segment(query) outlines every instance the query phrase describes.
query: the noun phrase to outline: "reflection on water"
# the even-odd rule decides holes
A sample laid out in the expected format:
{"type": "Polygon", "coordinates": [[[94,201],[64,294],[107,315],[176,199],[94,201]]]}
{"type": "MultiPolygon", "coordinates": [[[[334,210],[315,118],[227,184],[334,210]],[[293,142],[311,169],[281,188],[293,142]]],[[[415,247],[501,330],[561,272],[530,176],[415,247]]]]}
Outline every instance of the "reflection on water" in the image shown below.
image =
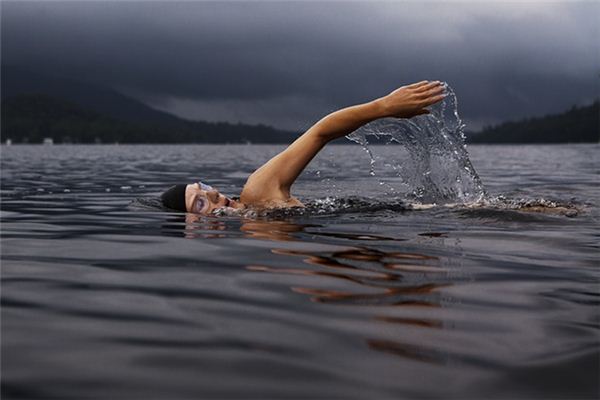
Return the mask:
{"type": "Polygon", "coordinates": [[[369,339],[367,342],[370,349],[385,352],[397,356],[411,359],[422,362],[433,363],[443,363],[443,358],[436,352],[412,345],[395,341],[369,339]]]}
{"type": "Polygon", "coordinates": [[[308,228],[315,227],[320,227],[320,225],[312,224],[300,224],[284,221],[272,220],[274,221],[248,220],[244,220],[239,229],[249,238],[270,240],[275,241],[293,241],[297,240],[293,234],[303,232],[308,228]]]}
{"type": "MultiPolygon", "coordinates": [[[[255,271],[285,274],[294,274],[315,275],[350,281],[358,285],[357,291],[343,292],[337,290],[319,289],[314,289],[303,287],[295,287],[291,288],[294,292],[312,295],[311,300],[315,302],[381,306],[414,304],[433,306],[432,302],[427,300],[427,296],[432,295],[435,289],[445,285],[428,281],[430,277],[420,274],[416,282],[408,280],[407,274],[385,271],[391,269],[396,271],[399,260],[436,260],[436,257],[423,255],[394,252],[384,252],[364,247],[354,247],[342,251],[330,252],[321,252],[290,250],[276,248],[272,250],[275,254],[293,256],[301,256],[304,263],[311,266],[324,267],[319,269],[285,268],[278,268],[256,265],[250,265],[245,268],[255,271]],[[340,272],[339,268],[349,270],[348,272],[340,272]],[[370,289],[368,293],[361,292],[361,290],[370,289]]],[[[443,273],[444,269],[439,269],[430,265],[408,268],[403,271],[409,273],[413,271],[443,273]]]]}
{"type": "Polygon", "coordinates": [[[219,231],[226,231],[225,222],[217,218],[208,218],[202,219],[198,218],[198,215],[186,213],[185,216],[185,224],[184,237],[188,239],[202,238],[209,239],[223,238],[226,237],[224,233],[219,233],[219,231]]]}
{"type": "MultiPolygon", "coordinates": [[[[310,250],[295,250],[275,247],[270,250],[273,254],[301,259],[306,268],[274,267],[263,265],[249,265],[245,267],[248,271],[309,276],[350,282],[356,285],[355,291],[343,291],[321,287],[291,286],[290,291],[308,296],[312,302],[353,306],[372,306],[383,308],[391,306],[426,307],[441,307],[440,296],[435,292],[440,288],[452,285],[443,276],[449,270],[439,266],[439,257],[416,253],[408,253],[396,251],[387,252],[364,246],[357,247],[353,246],[336,251],[310,250]]],[[[322,225],[295,223],[291,221],[271,220],[243,220],[239,229],[246,237],[277,242],[303,241],[293,234],[303,233],[315,236],[331,237],[361,241],[382,240],[398,240],[390,237],[372,235],[314,231],[309,230],[322,225]]],[[[425,362],[435,362],[439,360],[433,356],[426,349],[391,341],[365,338],[368,348],[425,362]]],[[[206,230],[224,231],[226,226],[223,221],[209,217],[187,214],[185,220],[185,237],[189,239],[203,238],[207,239],[223,237],[218,234],[207,234],[206,230]]],[[[443,329],[442,322],[419,317],[406,318],[389,316],[377,313],[372,316],[374,320],[389,323],[443,329]]],[[[332,281],[317,279],[320,285],[332,281]]]]}

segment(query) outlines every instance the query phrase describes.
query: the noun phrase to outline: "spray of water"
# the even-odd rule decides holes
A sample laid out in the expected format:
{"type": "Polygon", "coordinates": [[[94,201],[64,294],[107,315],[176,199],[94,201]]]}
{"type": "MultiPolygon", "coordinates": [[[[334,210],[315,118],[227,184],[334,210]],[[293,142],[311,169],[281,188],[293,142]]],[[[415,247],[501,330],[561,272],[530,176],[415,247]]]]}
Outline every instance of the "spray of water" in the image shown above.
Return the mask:
{"type": "Polygon", "coordinates": [[[402,184],[408,187],[407,195],[411,201],[423,204],[471,203],[481,201],[486,197],[485,189],[470,161],[465,144],[464,126],[459,115],[456,95],[449,85],[444,84],[447,95],[443,101],[431,107],[430,113],[409,119],[386,118],[369,123],[347,136],[348,139],[362,145],[370,158],[370,173],[374,176],[378,161],[368,139],[384,140],[389,144],[394,143],[403,146],[409,156],[383,160],[386,166],[390,166],[397,172],[397,176],[401,178],[402,184]]]}

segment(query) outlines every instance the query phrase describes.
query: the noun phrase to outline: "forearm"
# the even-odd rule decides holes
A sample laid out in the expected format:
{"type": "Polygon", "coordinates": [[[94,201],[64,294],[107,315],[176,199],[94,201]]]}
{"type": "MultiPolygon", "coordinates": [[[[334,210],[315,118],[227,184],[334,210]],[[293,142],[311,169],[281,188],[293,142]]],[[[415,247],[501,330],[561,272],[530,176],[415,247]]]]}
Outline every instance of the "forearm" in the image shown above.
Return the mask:
{"type": "Polygon", "coordinates": [[[348,107],[334,112],[324,117],[316,123],[282,152],[270,160],[253,174],[252,179],[256,181],[270,180],[278,183],[278,187],[286,194],[299,175],[313,158],[328,142],[346,135],[374,120],[387,116],[385,107],[380,98],[366,103],[348,107]]]}
{"type": "Polygon", "coordinates": [[[428,113],[427,107],[440,101],[445,97],[444,85],[438,81],[431,82],[423,81],[410,85],[401,87],[386,95],[370,102],[342,109],[326,116],[314,125],[307,133],[313,134],[326,142],[346,135],[374,120],[385,117],[408,118],[428,113]]]}
{"type": "Polygon", "coordinates": [[[372,121],[386,116],[382,105],[378,99],[370,102],[349,107],[336,111],[323,118],[310,128],[305,134],[314,135],[326,142],[342,137],[351,133],[362,126],[372,121]]]}

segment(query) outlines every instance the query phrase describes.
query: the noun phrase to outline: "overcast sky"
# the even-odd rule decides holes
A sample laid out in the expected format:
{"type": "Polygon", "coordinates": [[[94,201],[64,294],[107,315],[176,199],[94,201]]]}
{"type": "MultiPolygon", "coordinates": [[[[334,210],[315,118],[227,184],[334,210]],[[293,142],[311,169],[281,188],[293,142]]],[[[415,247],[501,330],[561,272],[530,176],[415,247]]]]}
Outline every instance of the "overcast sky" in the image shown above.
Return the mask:
{"type": "Polygon", "coordinates": [[[447,81],[458,93],[459,111],[471,129],[509,119],[562,111],[574,104],[587,104],[600,95],[600,2],[422,2],[220,2],[168,2],[74,1],[14,2],[2,1],[2,63],[30,67],[47,73],[66,75],[111,86],[152,106],[186,118],[237,122],[264,123],[292,130],[302,130],[333,109],[378,97],[404,84],[427,78],[447,81]]]}

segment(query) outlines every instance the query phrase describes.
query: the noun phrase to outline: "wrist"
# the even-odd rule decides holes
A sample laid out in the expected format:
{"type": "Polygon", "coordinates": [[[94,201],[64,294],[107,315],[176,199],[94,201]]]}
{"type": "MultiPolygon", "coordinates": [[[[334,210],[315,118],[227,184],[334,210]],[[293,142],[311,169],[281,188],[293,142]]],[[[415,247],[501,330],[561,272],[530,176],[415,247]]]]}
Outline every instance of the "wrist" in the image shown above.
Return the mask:
{"type": "Polygon", "coordinates": [[[389,113],[386,106],[385,101],[385,97],[381,97],[370,102],[369,104],[372,110],[373,120],[381,118],[389,117],[389,113]]]}

